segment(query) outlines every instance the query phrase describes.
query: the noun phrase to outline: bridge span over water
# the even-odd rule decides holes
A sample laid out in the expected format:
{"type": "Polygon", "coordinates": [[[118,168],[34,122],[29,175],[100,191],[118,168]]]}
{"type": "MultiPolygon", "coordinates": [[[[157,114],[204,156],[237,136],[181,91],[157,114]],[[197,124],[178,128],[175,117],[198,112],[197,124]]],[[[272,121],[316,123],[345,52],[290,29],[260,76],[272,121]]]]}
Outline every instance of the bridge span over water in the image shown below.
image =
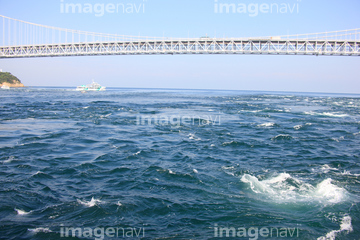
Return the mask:
{"type": "Polygon", "coordinates": [[[0,40],[0,58],[17,58],[71,56],[114,55],[175,54],[242,54],[275,55],[317,55],[336,56],[360,56],[360,28],[356,29],[308,34],[304,34],[280,36],[237,38],[213,38],[209,37],[189,38],[166,38],[131,36],[90,32],[66,29],[37,24],[15,19],[0,15],[2,21],[0,26],[2,37],[0,40]]]}

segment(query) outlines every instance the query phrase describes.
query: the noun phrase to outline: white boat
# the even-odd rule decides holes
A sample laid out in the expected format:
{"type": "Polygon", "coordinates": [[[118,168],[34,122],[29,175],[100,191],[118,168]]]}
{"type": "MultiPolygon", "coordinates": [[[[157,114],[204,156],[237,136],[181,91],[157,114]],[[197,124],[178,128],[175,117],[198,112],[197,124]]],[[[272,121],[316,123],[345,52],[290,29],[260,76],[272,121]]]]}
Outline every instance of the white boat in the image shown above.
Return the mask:
{"type": "Polygon", "coordinates": [[[91,84],[85,85],[77,86],[76,90],[79,91],[105,91],[106,89],[106,87],[102,86],[99,84],[93,81],[91,84]]]}
{"type": "Polygon", "coordinates": [[[6,85],[4,85],[0,88],[3,89],[10,89],[10,87],[6,85]]]}

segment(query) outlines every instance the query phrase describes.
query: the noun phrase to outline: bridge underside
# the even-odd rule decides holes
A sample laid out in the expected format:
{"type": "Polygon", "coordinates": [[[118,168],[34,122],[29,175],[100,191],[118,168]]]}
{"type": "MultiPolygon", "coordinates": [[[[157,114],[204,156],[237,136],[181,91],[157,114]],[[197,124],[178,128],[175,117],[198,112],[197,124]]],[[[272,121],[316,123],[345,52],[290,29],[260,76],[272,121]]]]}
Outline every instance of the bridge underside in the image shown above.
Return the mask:
{"type": "Polygon", "coordinates": [[[328,40],[275,40],[259,39],[235,40],[215,39],[197,40],[192,39],[188,40],[175,40],[153,41],[130,41],[108,42],[78,43],[54,44],[31,45],[19,46],[6,46],[0,47],[0,58],[14,58],[76,56],[107,55],[126,55],[149,54],[255,54],[288,55],[316,55],[339,56],[360,56],[360,43],[356,41],[328,40]]]}

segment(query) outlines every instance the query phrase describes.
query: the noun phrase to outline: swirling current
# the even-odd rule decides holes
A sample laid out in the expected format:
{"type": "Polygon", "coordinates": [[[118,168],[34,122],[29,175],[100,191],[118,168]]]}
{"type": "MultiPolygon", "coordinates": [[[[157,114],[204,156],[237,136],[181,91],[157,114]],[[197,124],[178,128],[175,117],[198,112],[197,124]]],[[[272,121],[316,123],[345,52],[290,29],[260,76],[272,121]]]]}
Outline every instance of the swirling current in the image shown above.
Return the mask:
{"type": "Polygon", "coordinates": [[[349,95],[265,92],[135,89],[111,89],[105,92],[92,92],[82,93],[66,88],[25,88],[25,89],[0,90],[0,239],[294,239],[360,239],[360,95],[349,95]]]}

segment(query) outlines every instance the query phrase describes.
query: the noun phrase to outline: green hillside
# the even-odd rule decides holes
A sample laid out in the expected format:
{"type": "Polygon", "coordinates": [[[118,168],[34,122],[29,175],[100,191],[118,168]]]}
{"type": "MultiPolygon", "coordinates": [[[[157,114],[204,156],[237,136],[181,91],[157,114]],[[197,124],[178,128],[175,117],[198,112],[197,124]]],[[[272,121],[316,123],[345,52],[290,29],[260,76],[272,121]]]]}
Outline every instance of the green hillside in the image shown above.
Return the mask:
{"type": "Polygon", "coordinates": [[[5,82],[12,84],[21,83],[21,82],[17,77],[13,75],[9,72],[0,72],[0,84],[4,83],[5,82]]]}

